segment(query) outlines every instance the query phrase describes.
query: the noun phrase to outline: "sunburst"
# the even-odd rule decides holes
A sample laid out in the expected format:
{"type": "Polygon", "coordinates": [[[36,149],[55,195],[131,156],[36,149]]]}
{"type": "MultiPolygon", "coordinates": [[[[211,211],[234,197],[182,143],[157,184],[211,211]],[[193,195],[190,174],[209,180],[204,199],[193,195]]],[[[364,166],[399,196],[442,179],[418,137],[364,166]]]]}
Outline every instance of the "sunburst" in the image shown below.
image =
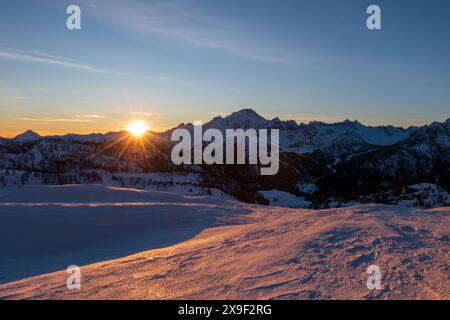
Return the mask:
{"type": "Polygon", "coordinates": [[[135,137],[141,138],[148,130],[148,125],[142,120],[135,120],[128,124],[128,125],[126,129],[129,132],[135,137]]]}

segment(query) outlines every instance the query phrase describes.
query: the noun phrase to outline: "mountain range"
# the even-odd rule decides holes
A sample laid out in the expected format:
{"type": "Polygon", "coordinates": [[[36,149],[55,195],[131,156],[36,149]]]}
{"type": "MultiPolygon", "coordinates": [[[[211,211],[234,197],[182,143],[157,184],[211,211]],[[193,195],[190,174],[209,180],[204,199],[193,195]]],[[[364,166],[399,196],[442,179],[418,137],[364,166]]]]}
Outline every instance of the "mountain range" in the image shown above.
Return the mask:
{"type": "MultiPolygon", "coordinates": [[[[192,183],[203,188],[217,188],[244,201],[266,204],[272,203],[262,192],[275,190],[288,193],[295,197],[301,197],[311,208],[321,208],[357,202],[373,202],[411,205],[411,201],[402,201],[412,195],[416,199],[414,206],[430,207],[448,205],[450,185],[450,119],[420,127],[401,128],[392,126],[367,126],[355,121],[348,120],[331,124],[315,121],[305,124],[277,119],[267,120],[251,109],[243,109],[225,117],[216,117],[203,125],[204,129],[215,128],[220,130],[241,128],[280,129],[280,170],[276,176],[259,176],[258,165],[191,165],[175,166],[170,159],[170,151],[173,144],[170,140],[170,134],[175,128],[162,133],[148,132],[143,146],[132,139],[127,132],[111,132],[103,134],[48,136],[43,137],[30,130],[11,139],[0,138],[0,186],[20,186],[33,183],[54,184],[108,183],[112,180],[126,185],[131,184],[145,187],[148,182],[141,179],[123,179],[123,174],[130,176],[166,172],[184,175],[195,174],[197,178],[192,183]],[[430,188],[422,188],[418,191],[410,186],[427,183],[430,188]]],[[[193,125],[188,123],[177,126],[193,131],[193,125]]]]}

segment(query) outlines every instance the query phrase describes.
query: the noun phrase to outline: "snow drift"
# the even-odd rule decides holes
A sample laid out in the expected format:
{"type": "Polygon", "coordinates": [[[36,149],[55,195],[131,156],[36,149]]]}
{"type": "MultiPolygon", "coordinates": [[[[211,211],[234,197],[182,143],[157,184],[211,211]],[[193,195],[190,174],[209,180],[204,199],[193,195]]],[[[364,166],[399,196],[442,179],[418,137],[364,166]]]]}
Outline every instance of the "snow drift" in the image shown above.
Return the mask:
{"type": "MultiPolygon", "coordinates": [[[[19,270],[37,273],[34,259],[39,259],[42,264],[60,259],[63,251],[73,255],[56,269],[64,270],[69,264],[81,263],[82,267],[82,290],[66,290],[66,271],[55,272],[0,285],[0,298],[9,299],[293,299],[450,299],[449,269],[450,231],[450,208],[428,210],[379,205],[362,205],[346,208],[315,211],[311,210],[258,206],[231,201],[202,199],[188,203],[185,198],[174,195],[172,199],[129,205],[70,201],[67,197],[52,204],[4,202],[0,204],[2,260],[2,275],[9,273],[10,278],[20,260],[28,268],[19,270]],[[377,264],[382,270],[382,290],[367,290],[367,266],[377,264]],[[108,258],[103,256],[109,247],[113,252],[118,244],[138,253],[124,257],[125,251],[116,251],[108,258]],[[136,233],[146,241],[136,245],[136,233]],[[110,238],[102,236],[101,241],[92,235],[109,234],[110,238]],[[12,265],[5,264],[5,249],[12,265]],[[182,235],[180,229],[197,228],[182,235]],[[85,250],[93,246],[93,255],[88,255],[85,250]],[[163,239],[168,236],[179,236],[178,239],[163,239]],[[165,228],[164,232],[154,233],[159,228],[165,228]],[[121,259],[108,260],[115,256],[121,259]]],[[[113,190],[132,194],[133,190],[113,190]]],[[[83,193],[84,185],[76,192],[83,193]]]]}

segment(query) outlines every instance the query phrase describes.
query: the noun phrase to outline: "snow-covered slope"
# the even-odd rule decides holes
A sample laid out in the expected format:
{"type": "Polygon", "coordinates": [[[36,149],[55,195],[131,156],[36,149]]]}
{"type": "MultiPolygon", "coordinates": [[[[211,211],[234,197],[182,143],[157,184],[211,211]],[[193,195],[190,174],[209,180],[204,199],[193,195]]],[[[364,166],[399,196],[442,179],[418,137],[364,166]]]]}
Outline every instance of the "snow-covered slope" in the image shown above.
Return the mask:
{"type": "Polygon", "coordinates": [[[433,124],[419,128],[406,139],[395,144],[350,157],[338,164],[335,173],[327,177],[320,183],[322,188],[327,188],[331,190],[346,189],[350,191],[357,190],[362,193],[368,190],[383,191],[387,189],[397,188],[402,185],[406,187],[414,183],[431,182],[447,190],[450,188],[450,120],[445,122],[433,124]]]}
{"type": "Polygon", "coordinates": [[[174,199],[173,203],[159,202],[128,205],[117,203],[113,205],[88,203],[30,204],[0,204],[0,218],[8,222],[0,224],[0,244],[2,251],[2,276],[45,272],[45,268],[55,268],[61,271],[0,285],[0,299],[273,299],[450,299],[450,284],[448,280],[450,208],[424,210],[378,205],[363,205],[346,208],[319,211],[258,206],[229,201],[210,203],[207,199],[194,203],[183,203],[184,199],[174,199]],[[65,267],[73,264],[81,265],[82,277],[81,290],[67,290],[65,267]],[[366,286],[368,276],[367,267],[371,265],[378,265],[382,271],[381,290],[369,290],[366,286]],[[145,251],[115,260],[105,260],[139,251],[145,251]]]}
{"type": "MultiPolygon", "coordinates": [[[[148,190],[118,187],[92,184],[90,185],[64,185],[58,186],[30,185],[0,197],[0,204],[5,203],[85,203],[88,205],[91,203],[138,203],[164,202],[172,203],[177,202],[187,203],[200,201],[206,197],[194,195],[191,196],[175,192],[171,192],[170,189],[158,190],[148,190]]],[[[216,200],[214,196],[208,196],[208,201],[216,200]]],[[[223,199],[223,197],[218,198],[223,199]]]]}
{"type": "Polygon", "coordinates": [[[312,122],[308,124],[300,125],[298,130],[289,137],[292,143],[288,148],[298,152],[309,152],[317,150],[321,150],[333,154],[338,154],[346,152],[353,152],[373,148],[373,146],[384,146],[393,144],[406,138],[415,130],[414,128],[406,129],[398,128],[391,126],[381,126],[377,127],[365,126],[358,122],[348,120],[338,123],[330,124],[319,122],[312,122]]]}
{"type": "Polygon", "coordinates": [[[244,214],[249,211],[240,207],[238,203],[214,196],[187,196],[171,192],[153,191],[109,187],[98,185],[68,185],[66,186],[31,186],[0,196],[0,283],[62,269],[71,264],[82,265],[104,260],[122,257],[133,253],[174,244],[189,239],[208,226],[221,225],[223,216],[230,220],[234,216],[244,214]]]}
{"type": "Polygon", "coordinates": [[[412,189],[413,191],[406,195],[404,199],[400,200],[398,204],[413,207],[419,207],[431,208],[440,207],[444,205],[450,206],[450,195],[444,190],[438,186],[434,184],[428,183],[420,183],[411,186],[407,189],[412,189]]]}

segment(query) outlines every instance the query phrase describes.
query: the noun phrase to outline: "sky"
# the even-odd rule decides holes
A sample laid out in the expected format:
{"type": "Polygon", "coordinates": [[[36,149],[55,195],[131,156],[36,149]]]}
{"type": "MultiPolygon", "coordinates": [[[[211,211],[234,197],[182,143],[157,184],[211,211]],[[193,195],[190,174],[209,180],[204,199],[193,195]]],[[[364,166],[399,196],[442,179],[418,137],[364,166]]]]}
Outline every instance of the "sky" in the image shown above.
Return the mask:
{"type": "Polygon", "coordinates": [[[203,121],[249,107],[268,118],[292,119],[301,122],[317,121],[334,122],[349,119],[372,125],[394,124],[399,126],[420,125],[450,118],[450,0],[370,0],[226,0],[162,0],[158,1],[140,0],[1,0],[0,7],[0,136],[10,137],[29,129],[44,134],[87,133],[123,130],[132,119],[145,120],[153,131],[161,131],[185,122],[203,121]],[[73,3],[81,7],[81,30],[68,30],[66,26],[66,8],[73,3]],[[367,7],[376,3],[381,9],[381,30],[370,30],[366,27],[367,7]]]}

